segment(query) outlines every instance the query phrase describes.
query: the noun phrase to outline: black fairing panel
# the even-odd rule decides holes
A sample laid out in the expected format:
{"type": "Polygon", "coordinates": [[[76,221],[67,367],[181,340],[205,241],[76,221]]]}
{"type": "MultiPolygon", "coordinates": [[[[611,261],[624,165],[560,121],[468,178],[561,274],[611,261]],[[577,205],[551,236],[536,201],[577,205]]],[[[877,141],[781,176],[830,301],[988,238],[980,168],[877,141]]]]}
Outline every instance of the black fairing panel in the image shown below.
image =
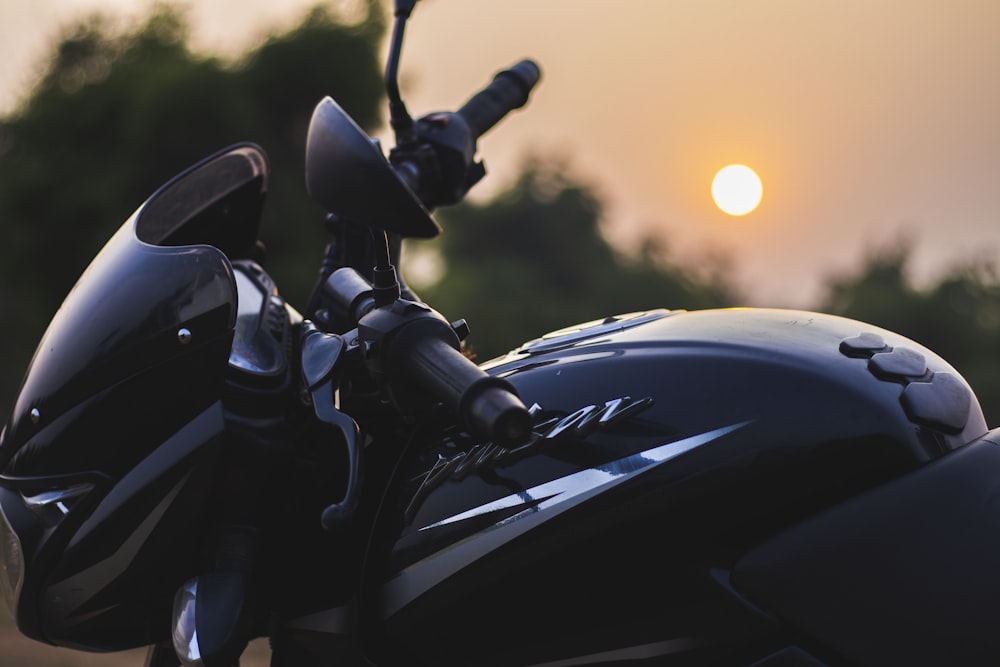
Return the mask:
{"type": "Polygon", "coordinates": [[[378,525],[368,586],[374,588],[369,609],[379,641],[406,656],[425,656],[430,664],[467,664],[476,646],[492,645],[490,657],[477,657],[476,665],[531,664],[607,655],[609,663],[645,649],[664,664],[745,664],[778,652],[799,639],[730,588],[728,572],[745,553],[790,526],[848,498],[911,471],[987,432],[976,398],[955,370],[928,350],[900,336],[854,321],[811,313],[771,310],[725,310],[644,316],[619,326],[610,321],[530,345],[486,366],[514,384],[527,405],[536,404],[537,438],[518,452],[500,451],[451,427],[433,431],[414,444],[399,471],[399,494],[386,500],[378,525]],[[906,404],[905,396],[915,386],[950,397],[943,417],[906,404]],[[623,417],[601,423],[599,416],[628,406],[623,417]]]}
{"type": "MultiPolygon", "coordinates": [[[[20,535],[35,534],[37,539],[24,547],[32,557],[25,570],[25,595],[21,596],[17,611],[18,628],[26,635],[45,642],[87,650],[121,650],[163,641],[169,634],[173,596],[180,584],[195,570],[200,554],[198,546],[215,511],[204,503],[218,483],[217,464],[223,445],[223,421],[221,405],[217,403],[182,427],[160,447],[138,463],[116,484],[94,479],[94,489],[56,525],[47,525],[27,512],[11,518],[20,535]]],[[[20,492],[29,491],[38,480],[9,480],[4,481],[20,492]]],[[[5,511],[19,511],[16,497],[4,503],[5,511]]]]}
{"type": "MultiPolygon", "coordinates": [[[[266,159],[258,147],[249,144],[235,146],[203,160],[162,186],[129,218],[88,266],[53,318],[34,354],[13,409],[0,456],[0,470],[25,442],[58,417],[108,387],[157,367],[165,394],[190,396],[203,393],[200,405],[182,415],[186,419],[215,400],[228,357],[235,322],[237,293],[230,258],[239,257],[254,245],[267,179],[266,159]],[[200,361],[210,374],[192,383],[184,362],[207,354],[200,361]],[[178,334],[182,328],[190,333],[185,339],[178,334]]],[[[45,474],[10,469],[7,474],[45,474]]]]}
{"type": "MultiPolygon", "coordinates": [[[[135,236],[132,221],[124,225],[82,276],[53,319],[32,360],[14,408],[12,426],[7,435],[2,463],[18,448],[55,419],[106,388],[157,366],[163,371],[163,382],[179,385],[177,395],[184,396],[207,385],[171,372],[200,351],[213,348],[221,371],[226,365],[235,309],[235,284],[227,258],[215,248],[204,246],[162,248],[142,243],[135,236]],[[181,343],[177,334],[182,327],[192,332],[190,344],[181,343]],[[37,410],[38,420],[30,419],[30,410],[37,410]]],[[[9,474],[45,474],[39,470],[20,470],[17,463],[9,474]]]]}
{"type": "Polygon", "coordinates": [[[858,665],[996,665],[1000,657],[1000,462],[1000,432],[994,432],[913,472],[848,501],[785,532],[747,554],[733,570],[734,585],[749,598],[858,665]]]}
{"type": "Polygon", "coordinates": [[[236,321],[237,292],[230,257],[250,250],[254,243],[268,174],[263,153],[252,145],[238,145],[208,158],[166,183],[127,220],[88,267],[53,318],[31,362],[0,444],[0,506],[5,522],[4,563],[19,561],[19,577],[6,588],[20,631],[40,641],[94,650],[115,650],[166,639],[174,590],[191,574],[208,522],[213,521],[213,480],[227,431],[221,402],[236,321]]]}

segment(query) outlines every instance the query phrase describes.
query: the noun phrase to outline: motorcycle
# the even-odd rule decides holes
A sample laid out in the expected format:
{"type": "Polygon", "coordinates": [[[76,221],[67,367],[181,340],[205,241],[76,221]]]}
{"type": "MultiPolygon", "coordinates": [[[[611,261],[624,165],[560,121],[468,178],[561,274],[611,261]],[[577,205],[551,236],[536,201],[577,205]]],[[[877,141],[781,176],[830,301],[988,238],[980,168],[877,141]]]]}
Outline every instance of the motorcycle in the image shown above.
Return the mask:
{"type": "Polygon", "coordinates": [[[404,29],[416,0],[398,0],[386,77],[396,146],[387,157],[330,97],[319,102],[309,128],[305,175],[310,195],[327,210],[331,235],[313,295],[301,313],[284,301],[260,262],[257,229],[269,174],[265,153],[252,143],[233,146],[196,164],[156,191],[115,234],[72,289],[38,346],[0,440],[0,587],[22,633],[39,641],[96,652],[148,646],[147,667],[234,666],[251,637],[270,637],[273,667],[324,665],[753,665],[757,667],[994,663],[1000,654],[999,611],[1000,431],[989,430],[972,389],[949,363],[911,340],[864,323],[816,313],[772,309],[655,310],[612,316],[549,333],[479,367],[461,353],[465,321],[450,322],[416,297],[397,273],[402,238],[437,235],[429,209],[458,202],[483,175],[475,140],[527,100],[540,72],[529,60],[502,72],[458,111],[410,118],[396,82],[404,29]]]}

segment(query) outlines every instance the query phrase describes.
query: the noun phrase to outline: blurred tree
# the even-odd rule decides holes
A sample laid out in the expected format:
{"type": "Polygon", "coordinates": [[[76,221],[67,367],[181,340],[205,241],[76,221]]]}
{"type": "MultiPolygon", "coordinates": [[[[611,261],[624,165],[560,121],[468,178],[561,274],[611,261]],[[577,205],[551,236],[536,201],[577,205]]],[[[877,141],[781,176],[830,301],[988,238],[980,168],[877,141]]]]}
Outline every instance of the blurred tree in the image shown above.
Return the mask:
{"type": "MultiPolygon", "coordinates": [[[[40,83],[19,109],[0,121],[0,324],[5,332],[0,354],[0,407],[8,406],[30,353],[63,296],[101,245],[150,192],[179,170],[230,143],[252,139],[269,151],[273,170],[261,236],[272,250],[269,267],[292,303],[304,303],[325,238],[320,225],[321,214],[306,196],[302,174],[305,132],[313,106],[323,95],[332,94],[363,127],[372,128],[379,122],[382,97],[379,45],[386,26],[379,0],[367,0],[361,19],[346,23],[326,9],[313,9],[295,29],[272,37],[234,64],[189,49],[185,21],[176,11],[161,7],[137,28],[118,32],[100,17],[84,21],[64,35],[40,83]]],[[[656,307],[693,309],[734,303],[738,299],[718,261],[677,266],[652,240],[631,257],[615,252],[601,236],[601,205],[592,190],[565,177],[562,164],[532,164],[507,191],[489,204],[469,204],[440,212],[446,231],[439,244],[445,267],[442,279],[422,292],[445,315],[469,318],[479,358],[488,358],[546,331],[611,314],[656,307]]],[[[941,353],[971,380],[995,424],[1000,415],[1000,362],[992,349],[1000,324],[1000,284],[991,266],[970,264],[951,273],[930,289],[916,290],[906,278],[907,245],[903,249],[874,255],[859,273],[834,281],[822,309],[872,322],[908,335],[941,353]]]]}
{"type": "Polygon", "coordinates": [[[1000,283],[995,266],[987,262],[966,262],[946,274],[936,283],[924,289],[914,287],[907,274],[907,264],[913,247],[909,242],[901,242],[893,248],[873,251],[857,274],[831,280],[822,310],[861,320],[905,335],[936,352],[954,366],[968,380],[980,399],[989,424],[994,426],[1000,423],[1000,350],[997,343],[1000,338],[1000,283]]]}
{"type": "Polygon", "coordinates": [[[445,259],[445,272],[435,284],[421,291],[423,296],[446,316],[467,318],[473,331],[469,341],[481,360],[500,354],[527,339],[551,330],[610,315],[659,307],[692,309],[732,304],[737,298],[721,271],[698,271],[662,261],[657,245],[649,241],[636,258],[617,254],[600,234],[601,204],[590,189],[566,179],[563,164],[535,163],[505,192],[486,205],[466,204],[439,212],[445,230],[439,242],[445,259]]]}
{"type": "Polygon", "coordinates": [[[326,241],[320,211],[306,197],[303,174],[305,131],[314,105],[326,94],[334,96],[362,127],[373,128],[379,121],[382,95],[379,47],[385,26],[379,0],[368,0],[361,20],[346,24],[328,10],[317,7],[295,29],[272,37],[235,64],[191,51],[185,22],[175,10],[161,6],[137,28],[116,32],[106,18],[92,17],[69,30],[56,48],[43,78],[18,110],[0,121],[0,311],[0,325],[6,336],[0,354],[0,406],[8,406],[30,351],[69,288],[110,235],[149,194],[178,171],[233,142],[253,140],[268,150],[273,171],[261,234],[276,260],[268,265],[291,300],[302,304],[315,275],[301,269],[303,257],[318,258],[326,241]]]}

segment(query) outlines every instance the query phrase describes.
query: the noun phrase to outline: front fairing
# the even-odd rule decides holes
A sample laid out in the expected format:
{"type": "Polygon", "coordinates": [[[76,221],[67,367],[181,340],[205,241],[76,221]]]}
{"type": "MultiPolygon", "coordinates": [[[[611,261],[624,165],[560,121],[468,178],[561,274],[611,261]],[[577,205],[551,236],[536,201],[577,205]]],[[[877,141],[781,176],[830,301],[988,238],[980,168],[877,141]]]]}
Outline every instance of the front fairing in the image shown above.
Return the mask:
{"type": "Polygon", "coordinates": [[[8,445],[14,447],[76,404],[118,382],[188,351],[188,346],[228,335],[232,328],[235,299],[235,289],[230,264],[219,250],[208,246],[156,247],[137,240],[135,229],[135,215],[119,231],[89,267],[53,319],[36,352],[15,405],[8,445]]]}
{"type": "Polygon", "coordinates": [[[159,641],[166,630],[174,591],[192,572],[212,510],[209,503],[226,428],[222,397],[237,316],[237,287],[231,262],[254,245],[266,181],[266,162],[259,148],[242,144],[210,157],[165,184],[128,219],[91,263],[52,320],[30,363],[9,421],[0,438],[0,511],[3,517],[0,568],[8,575],[2,587],[22,633],[37,640],[92,650],[114,650],[159,641]]]}
{"type": "MultiPolygon", "coordinates": [[[[236,285],[228,256],[251,245],[256,236],[263,191],[266,184],[266,163],[260,150],[247,144],[212,156],[172,180],[148,199],[122,226],[91,263],[55,314],[30,364],[11,415],[0,456],[1,470],[24,443],[67,411],[105,389],[155,367],[169,369],[174,359],[197,357],[212,347],[220,371],[225,367],[236,316],[236,285]]],[[[180,389],[188,396],[216,388],[189,379],[180,389]]]]}

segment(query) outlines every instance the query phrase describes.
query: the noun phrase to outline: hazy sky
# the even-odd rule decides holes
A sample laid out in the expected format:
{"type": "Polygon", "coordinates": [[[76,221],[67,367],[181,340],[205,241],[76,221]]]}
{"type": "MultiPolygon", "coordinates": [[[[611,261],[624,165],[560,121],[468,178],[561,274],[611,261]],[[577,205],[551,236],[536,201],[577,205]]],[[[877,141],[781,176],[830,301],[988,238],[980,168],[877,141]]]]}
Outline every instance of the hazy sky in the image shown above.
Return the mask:
{"type": "MultiPolygon", "coordinates": [[[[480,142],[495,187],[504,183],[525,154],[564,156],[577,176],[596,186],[607,204],[608,231],[623,244],[650,233],[665,240],[675,255],[695,261],[713,247],[722,247],[754,305],[806,305],[826,278],[851,267],[868,248],[887,245],[906,233],[916,242],[915,269],[925,278],[967,256],[1000,259],[1000,4],[997,0],[767,0],[423,0],[409,25],[404,53],[404,96],[412,113],[456,107],[498,69],[528,55],[541,63],[545,76],[530,105],[480,142]],[[709,191],[715,171],[733,161],[753,166],[764,182],[764,201],[755,213],[733,219],[714,208],[709,191]]],[[[0,71],[0,108],[7,108],[63,22],[94,6],[114,7],[135,15],[152,3],[138,0],[0,0],[0,52],[8,65],[0,71]]],[[[198,45],[235,51],[273,25],[290,26],[308,0],[200,0],[189,4],[198,45]]]]}

